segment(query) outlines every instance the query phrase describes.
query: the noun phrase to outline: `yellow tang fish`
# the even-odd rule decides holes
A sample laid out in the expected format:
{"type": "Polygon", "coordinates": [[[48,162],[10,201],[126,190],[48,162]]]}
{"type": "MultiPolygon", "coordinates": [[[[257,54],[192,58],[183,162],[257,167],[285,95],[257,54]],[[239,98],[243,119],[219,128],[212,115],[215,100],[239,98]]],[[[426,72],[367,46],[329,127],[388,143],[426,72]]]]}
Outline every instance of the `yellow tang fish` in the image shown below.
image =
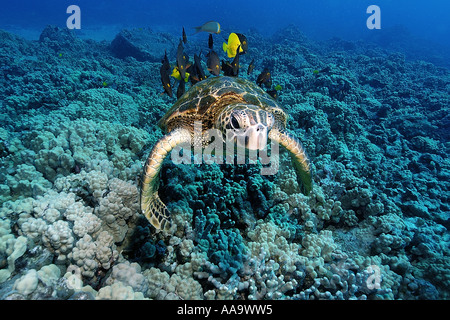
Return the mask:
{"type": "MultiPolygon", "coordinates": [[[[236,55],[237,48],[241,46],[241,43],[237,34],[235,33],[231,33],[229,36],[228,40],[228,44],[224,42],[223,44],[223,48],[224,52],[226,52],[229,58],[237,56],[236,55]]],[[[241,47],[239,50],[239,53],[243,52],[243,50],[241,47]]]]}
{"type": "MultiPolygon", "coordinates": [[[[181,80],[181,77],[178,67],[174,67],[173,71],[171,75],[173,77],[178,80],[181,80]]],[[[190,75],[187,71],[185,74],[185,82],[189,82],[188,81],[190,75]]]]}

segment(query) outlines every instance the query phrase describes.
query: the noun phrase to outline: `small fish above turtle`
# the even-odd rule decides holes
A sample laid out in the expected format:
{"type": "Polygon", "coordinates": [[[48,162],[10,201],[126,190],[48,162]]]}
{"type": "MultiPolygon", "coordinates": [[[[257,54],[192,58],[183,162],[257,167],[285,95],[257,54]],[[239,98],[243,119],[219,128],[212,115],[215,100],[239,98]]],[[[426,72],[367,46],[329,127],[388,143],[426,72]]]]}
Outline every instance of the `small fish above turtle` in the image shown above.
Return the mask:
{"type": "Polygon", "coordinates": [[[312,181],[310,161],[302,144],[298,139],[286,130],[286,125],[288,114],[278,103],[256,84],[248,80],[236,77],[220,76],[208,78],[195,84],[177,100],[158,123],[166,133],[155,145],[149,155],[143,169],[140,192],[140,201],[142,213],[157,230],[169,231],[171,226],[171,218],[169,210],[158,195],[158,177],[164,160],[172,150],[179,146],[187,144],[195,148],[204,148],[210,143],[207,130],[216,129],[223,134],[224,141],[230,129],[236,134],[235,138],[244,137],[243,142],[247,150],[263,150],[267,145],[268,140],[276,142],[290,152],[301,188],[304,194],[309,194],[312,188],[312,181]],[[199,139],[195,137],[196,124],[200,123],[201,134],[199,139]]]}

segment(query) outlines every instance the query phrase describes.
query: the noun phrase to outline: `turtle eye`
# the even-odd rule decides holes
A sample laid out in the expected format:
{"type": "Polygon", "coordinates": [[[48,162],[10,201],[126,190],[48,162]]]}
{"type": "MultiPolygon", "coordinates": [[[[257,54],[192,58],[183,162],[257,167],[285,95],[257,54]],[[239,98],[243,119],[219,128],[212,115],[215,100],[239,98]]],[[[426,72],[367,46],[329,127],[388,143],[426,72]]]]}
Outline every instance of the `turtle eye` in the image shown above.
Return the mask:
{"type": "Polygon", "coordinates": [[[235,129],[239,129],[240,125],[239,127],[239,123],[238,121],[234,115],[231,115],[231,119],[230,119],[232,127],[235,129]]]}

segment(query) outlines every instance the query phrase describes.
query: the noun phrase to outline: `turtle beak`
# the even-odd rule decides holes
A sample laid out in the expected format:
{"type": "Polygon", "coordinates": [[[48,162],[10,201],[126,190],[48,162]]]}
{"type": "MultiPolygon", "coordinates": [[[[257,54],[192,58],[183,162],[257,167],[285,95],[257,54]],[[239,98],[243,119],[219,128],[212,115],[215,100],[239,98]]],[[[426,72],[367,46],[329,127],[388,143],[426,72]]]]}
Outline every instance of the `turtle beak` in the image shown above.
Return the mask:
{"type": "Polygon", "coordinates": [[[253,151],[266,149],[268,140],[268,134],[274,124],[274,117],[273,115],[262,110],[253,110],[260,107],[253,106],[253,109],[247,110],[247,112],[237,112],[234,116],[235,118],[230,121],[230,129],[226,130],[227,139],[233,139],[239,147],[253,151]],[[236,124],[231,123],[233,121],[240,122],[236,124]]]}
{"type": "Polygon", "coordinates": [[[246,130],[246,135],[248,138],[246,142],[246,148],[250,150],[261,150],[265,149],[267,145],[268,135],[268,127],[262,124],[257,124],[250,127],[246,130]]]}
{"type": "Polygon", "coordinates": [[[264,111],[260,111],[257,115],[256,119],[252,119],[255,121],[250,121],[250,125],[246,131],[246,136],[249,138],[246,142],[246,148],[250,150],[263,150],[267,147],[268,137],[269,132],[272,128],[274,124],[274,119],[273,115],[268,113],[264,111]]]}
{"type": "Polygon", "coordinates": [[[268,131],[271,129],[262,124],[255,124],[245,129],[247,130],[239,129],[229,130],[227,133],[227,139],[235,140],[237,145],[244,148],[255,151],[258,150],[263,150],[266,148],[268,139],[268,131]]]}

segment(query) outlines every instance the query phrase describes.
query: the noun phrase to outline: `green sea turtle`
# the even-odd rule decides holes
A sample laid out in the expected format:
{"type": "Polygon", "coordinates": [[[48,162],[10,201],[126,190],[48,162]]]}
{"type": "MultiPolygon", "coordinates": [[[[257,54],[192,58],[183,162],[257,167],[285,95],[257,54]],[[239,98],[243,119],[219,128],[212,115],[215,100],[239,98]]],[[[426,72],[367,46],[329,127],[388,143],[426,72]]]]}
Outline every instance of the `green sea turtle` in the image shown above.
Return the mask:
{"type": "Polygon", "coordinates": [[[157,229],[168,231],[170,227],[170,212],[160,198],[158,194],[158,177],[163,161],[173,149],[183,144],[190,144],[193,148],[204,147],[210,142],[206,134],[194,135],[194,123],[201,123],[201,129],[203,133],[210,129],[217,129],[223,134],[224,140],[226,132],[234,131],[245,135],[245,147],[249,150],[263,149],[266,145],[268,139],[279,143],[291,153],[293,162],[299,181],[304,193],[308,194],[312,188],[312,182],[310,164],[308,157],[300,141],[292,135],[286,131],[287,113],[277,102],[262,89],[253,82],[241,78],[221,76],[206,79],[193,85],[167,112],[158,124],[167,134],[160,139],[153,148],[144,166],[141,181],[140,199],[142,212],[152,225],[157,229]]]}

